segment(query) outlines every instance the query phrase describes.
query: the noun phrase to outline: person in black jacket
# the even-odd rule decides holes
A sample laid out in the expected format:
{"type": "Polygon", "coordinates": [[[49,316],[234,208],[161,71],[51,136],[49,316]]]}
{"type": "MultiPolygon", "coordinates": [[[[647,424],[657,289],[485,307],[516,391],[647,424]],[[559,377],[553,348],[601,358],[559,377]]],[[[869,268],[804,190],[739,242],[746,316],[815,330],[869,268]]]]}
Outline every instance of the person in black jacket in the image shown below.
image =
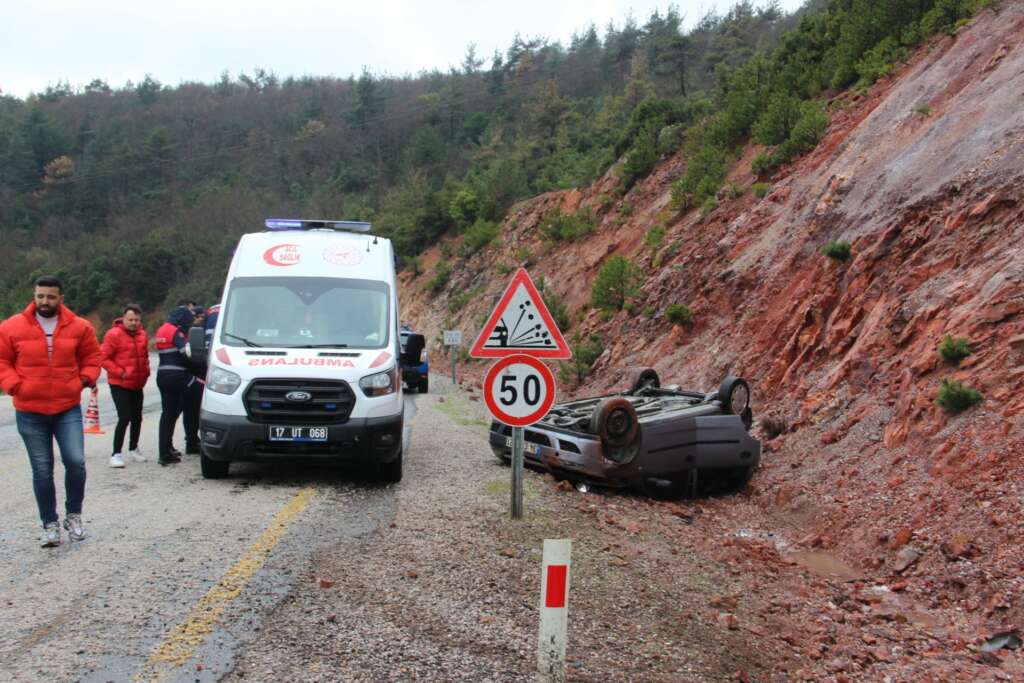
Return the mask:
{"type": "MultiPolygon", "coordinates": [[[[185,432],[186,454],[193,455],[200,455],[199,424],[199,417],[202,397],[205,386],[205,380],[207,369],[207,363],[198,363],[190,358],[189,369],[195,379],[186,392],[183,414],[183,424],[185,432]]],[[[194,316],[192,327],[203,328],[205,321],[205,310],[203,306],[197,305],[191,310],[194,316]]]]}

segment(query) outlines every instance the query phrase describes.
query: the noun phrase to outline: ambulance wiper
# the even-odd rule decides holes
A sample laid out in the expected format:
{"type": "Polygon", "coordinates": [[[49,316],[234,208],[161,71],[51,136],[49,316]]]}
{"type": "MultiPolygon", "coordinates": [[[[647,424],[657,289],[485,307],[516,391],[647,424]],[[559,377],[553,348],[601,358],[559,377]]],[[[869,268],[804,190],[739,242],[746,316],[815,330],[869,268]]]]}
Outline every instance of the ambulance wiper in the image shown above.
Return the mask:
{"type": "Polygon", "coordinates": [[[231,338],[242,342],[248,346],[253,347],[262,347],[262,345],[258,344],[240,336],[225,332],[221,333],[225,337],[231,338]]]}
{"type": "Polygon", "coordinates": [[[336,343],[332,343],[328,344],[318,344],[298,345],[285,347],[288,348],[304,349],[327,348],[348,348],[348,344],[336,343]]]}

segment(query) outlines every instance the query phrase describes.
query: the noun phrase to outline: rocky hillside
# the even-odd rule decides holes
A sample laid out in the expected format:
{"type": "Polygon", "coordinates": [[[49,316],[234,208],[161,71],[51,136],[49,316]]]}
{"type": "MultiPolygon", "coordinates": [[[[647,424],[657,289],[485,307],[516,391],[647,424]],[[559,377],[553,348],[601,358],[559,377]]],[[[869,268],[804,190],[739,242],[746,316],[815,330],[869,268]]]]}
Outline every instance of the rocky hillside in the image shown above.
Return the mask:
{"type": "MultiPolygon", "coordinates": [[[[403,315],[434,338],[447,321],[474,335],[509,278],[508,267],[527,260],[577,316],[569,333],[600,334],[606,347],[583,386],[561,386],[562,396],[621,388],[629,368],[652,366],[668,381],[711,390],[727,372],[751,379],[767,453],[749,494],[764,518],[747,524],[786,530],[789,537],[840,557],[874,580],[894,584],[933,609],[967,613],[964,631],[1024,627],[1024,553],[1019,542],[1024,526],[1024,214],[1024,6],[1007,2],[997,13],[987,9],[952,35],[934,39],[895,72],[866,91],[842,93],[829,103],[831,126],[818,148],[775,174],[763,199],[754,197],[750,161],[760,150],[749,146],[728,178],[744,193],[720,194],[718,208],[707,214],[674,211],[669,187],[687,168],[683,154],[663,159],[654,173],[615,201],[616,167],[590,188],[542,195],[515,207],[503,227],[502,242],[453,262],[450,281],[439,295],[426,287],[442,254],[437,247],[424,256],[421,276],[403,275],[403,315]],[[643,292],[633,310],[605,319],[589,307],[590,287],[603,261],[618,253],[643,267],[643,292]],[[538,227],[555,206],[568,213],[589,206],[600,219],[596,230],[583,241],[545,244],[538,227]],[[949,414],[935,403],[943,380],[956,380],[981,392],[983,402],[957,415],[949,414]],[[941,359],[936,350],[945,334],[968,339],[972,352],[956,366],[941,359]],[[692,325],[672,326],[662,313],[672,303],[688,304],[695,316],[692,325]],[[820,251],[834,240],[851,244],[848,261],[829,259],[820,251]],[[667,225],[661,243],[643,238],[657,224],[667,225]]],[[[485,364],[470,367],[479,376],[485,364]]]]}

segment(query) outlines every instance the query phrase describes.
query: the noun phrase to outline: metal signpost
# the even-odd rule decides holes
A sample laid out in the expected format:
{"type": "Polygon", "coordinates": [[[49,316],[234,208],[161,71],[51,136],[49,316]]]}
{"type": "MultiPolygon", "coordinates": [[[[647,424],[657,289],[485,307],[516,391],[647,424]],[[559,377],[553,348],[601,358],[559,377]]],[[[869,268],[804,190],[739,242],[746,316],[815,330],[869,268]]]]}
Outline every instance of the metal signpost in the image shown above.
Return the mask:
{"type": "Polygon", "coordinates": [[[450,347],[452,370],[452,379],[453,385],[457,385],[456,369],[457,347],[462,346],[462,332],[458,330],[443,330],[443,345],[450,347]]]}
{"type": "Polygon", "coordinates": [[[511,518],[521,519],[523,512],[524,427],[542,419],[553,404],[556,392],[554,377],[548,367],[538,359],[571,359],[571,352],[538,291],[524,268],[520,268],[510,282],[469,352],[472,357],[501,359],[489,370],[484,382],[484,399],[495,419],[512,427],[511,442],[511,518]]]}

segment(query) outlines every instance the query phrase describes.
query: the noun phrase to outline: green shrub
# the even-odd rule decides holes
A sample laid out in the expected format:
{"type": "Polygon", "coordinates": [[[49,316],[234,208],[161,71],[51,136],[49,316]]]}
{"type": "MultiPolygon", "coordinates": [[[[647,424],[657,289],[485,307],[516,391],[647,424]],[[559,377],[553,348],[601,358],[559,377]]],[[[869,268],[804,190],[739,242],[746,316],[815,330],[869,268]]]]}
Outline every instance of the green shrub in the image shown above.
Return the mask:
{"type": "Polygon", "coordinates": [[[475,222],[465,233],[463,242],[460,252],[460,256],[467,257],[475,253],[492,242],[497,236],[499,232],[499,225],[493,222],[480,219],[475,222]]]}
{"type": "Polygon", "coordinates": [[[758,176],[761,176],[774,169],[777,164],[774,162],[772,154],[767,152],[761,152],[753,160],[751,166],[751,172],[758,176]]]}
{"type": "Polygon", "coordinates": [[[440,253],[443,260],[449,260],[452,256],[452,250],[451,243],[447,241],[443,241],[440,246],[440,253]]]}
{"type": "Polygon", "coordinates": [[[936,401],[945,411],[951,414],[958,414],[983,401],[983,397],[980,392],[957,381],[952,381],[948,379],[943,379],[936,401]]]}
{"type": "Polygon", "coordinates": [[[737,183],[733,182],[729,182],[727,188],[728,192],[728,196],[733,199],[739,198],[743,195],[743,191],[737,183]]]}
{"type": "Polygon", "coordinates": [[[540,225],[540,232],[545,239],[552,242],[573,241],[581,240],[592,232],[597,222],[592,210],[581,206],[574,214],[565,214],[560,208],[556,208],[544,217],[540,225]]]}
{"type": "Polygon", "coordinates": [[[684,304],[670,304],[665,311],[665,317],[671,324],[678,325],[687,325],[693,322],[693,314],[690,308],[684,304]]]}
{"type": "Polygon", "coordinates": [[[643,309],[642,314],[645,318],[651,319],[655,317],[656,313],[655,307],[648,306],[643,309]]]}
{"type": "Polygon", "coordinates": [[[451,316],[457,313],[471,301],[479,297],[483,292],[483,287],[476,287],[469,290],[463,290],[449,297],[447,305],[448,312],[451,316]]]}
{"type": "Polygon", "coordinates": [[[628,201],[623,201],[620,206],[619,211],[619,215],[627,217],[632,215],[634,211],[634,207],[632,203],[628,201]]]}
{"type": "Polygon", "coordinates": [[[637,308],[636,304],[632,301],[627,301],[623,305],[623,310],[632,315],[636,312],[637,308]]]}
{"type": "Polygon", "coordinates": [[[944,361],[955,365],[972,353],[970,344],[968,338],[953,337],[947,333],[937,349],[939,354],[944,361]]]}
{"type": "Polygon", "coordinates": [[[762,182],[758,182],[753,184],[751,188],[755,197],[759,199],[765,197],[768,192],[769,188],[769,184],[762,182]]]}
{"type": "Polygon", "coordinates": [[[664,127],[659,131],[657,139],[657,151],[659,155],[669,154],[677,150],[679,147],[685,127],[681,124],[675,124],[664,127]]]}
{"type": "Polygon", "coordinates": [[[628,299],[638,295],[639,291],[638,285],[639,275],[634,265],[627,259],[620,255],[614,255],[601,268],[592,287],[591,303],[594,307],[607,311],[614,311],[621,310],[628,299]]]}
{"type": "Polygon", "coordinates": [[[828,243],[822,250],[822,254],[832,259],[839,261],[845,261],[849,259],[851,254],[850,244],[843,241],[834,241],[828,243]]]}
{"type": "Polygon", "coordinates": [[[524,267],[529,267],[533,262],[533,255],[530,249],[526,247],[519,247],[516,252],[516,257],[519,263],[524,267]]]}
{"type": "Polygon", "coordinates": [[[636,138],[620,170],[618,190],[623,193],[627,191],[639,180],[649,174],[658,161],[657,141],[660,125],[653,123],[644,128],[636,138]]]}
{"type": "Polygon", "coordinates": [[[801,101],[796,97],[787,93],[777,93],[772,96],[766,109],[759,117],[752,129],[751,133],[755,142],[765,145],[779,145],[787,139],[801,115],[801,101]]]}
{"type": "Polygon", "coordinates": [[[436,294],[442,291],[450,278],[451,272],[451,267],[447,261],[441,261],[435,268],[434,275],[426,286],[429,292],[436,294]]]}
{"type": "Polygon", "coordinates": [[[463,229],[475,223],[480,213],[480,203],[476,193],[471,190],[466,189],[456,193],[449,205],[449,216],[458,228],[463,229]]]}
{"type": "Polygon", "coordinates": [[[401,256],[401,264],[402,270],[410,270],[414,276],[420,275],[422,271],[421,259],[417,256],[401,256]]]}
{"type": "Polygon", "coordinates": [[[895,63],[904,60],[907,55],[906,49],[900,46],[894,37],[890,36],[884,39],[867,51],[856,65],[856,71],[860,78],[860,83],[869,85],[881,77],[886,76],[893,70],[895,63]]]}
{"type": "Polygon", "coordinates": [[[702,215],[707,215],[717,209],[719,205],[717,199],[712,196],[706,198],[701,207],[701,211],[702,215]]]}
{"type": "Polygon", "coordinates": [[[920,103],[913,108],[915,112],[924,116],[928,116],[931,114],[932,110],[928,103],[920,103]]]}
{"type": "Polygon", "coordinates": [[[575,381],[580,382],[590,373],[593,365],[605,350],[601,338],[596,335],[592,334],[584,341],[581,334],[578,332],[573,335],[570,345],[573,355],[571,361],[559,363],[559,374],[562,381],[568,383],[575,381]]]}
{"type": "Polygon", "coordinates": [[[514,266],[513,266],[503,261],[497,264],[496,269],[500,275],[508,275],[514,270],[514,266]]]}
{"type": "Polygon", "coordinates": [[[648,230],[644,237],[644,244],[648,247],[655,249],[661,246],[665,235],[665,226],[659,223],[648,230]]]}

